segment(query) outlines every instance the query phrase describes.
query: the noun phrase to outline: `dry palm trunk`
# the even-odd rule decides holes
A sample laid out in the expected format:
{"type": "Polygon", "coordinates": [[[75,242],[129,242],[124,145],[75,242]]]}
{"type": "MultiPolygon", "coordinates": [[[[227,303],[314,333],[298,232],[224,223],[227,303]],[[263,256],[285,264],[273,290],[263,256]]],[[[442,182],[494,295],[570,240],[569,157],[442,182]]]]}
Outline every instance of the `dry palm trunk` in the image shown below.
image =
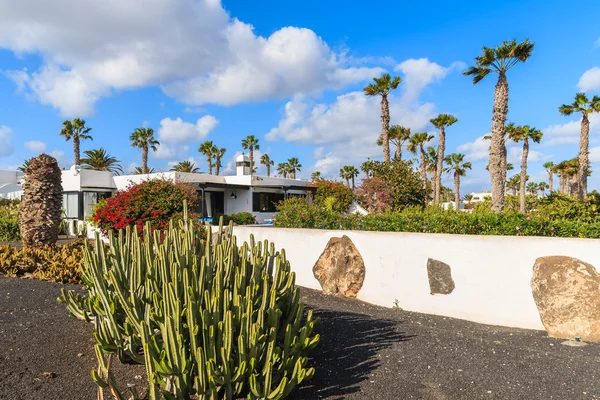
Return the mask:
{"type": "Polygon", "coordinates": [[[146,145],[142,147],[142,170],[144,174],[147,174],[148,172],[148,146],[146,145]]]}
{"type": "Polygon", "coordinates": [[[267,177],[270,177],[270,165],[268,164],[266,164],[266,171],[267,177]]]}
{"type": "Polygon", "coordinates": [[[549,175],[548,178],[549,192],[552,193],[553,189],[553,173],[551,169],[548,172],[549,175]]]}
{"type": "Polygon", "coordinates": [[[529,149],[528,137],[524,138],[521,163],[520,180],[520,212],[525,214],[526,210],[526,198],[525,187],[527,176],[527,161],[529,149]]]}
{"type": "Polygon", "coordinates": [[[587,198],[587,179],[589,159],[589,120],[587,115],[583,114],[581,125],[580,146],[578,160],[579,164],[577,181],[578,185],[578,192],[579,200],[583,200],[587,198]]]}
{"type": "Polygon", "coordinates": [[[455,172],[454,175],[455,196],[455,210],[459,211],[460,195],[460,176],[458,172],[455,172]]]}
{"type": "Polygon", "coordinates": [[[443,163],[445,148],[445,128],[442,126],[440,129],[440,133],[438,150],[436,167],[434,189],[434,204],[439,204],[441,195],[441,175],[443,171],[443,163]]]}
{"type": "Polygon", "coordinates": [[[489,164],[489,169],[492,187],[492,212],[503,212],[505,201],[506,163],[506,152],[505,139],[506,129],[505,124],[508,111],[508,101],[509,89],[507,80],[504,72],[500,72],[497,84],[496,83],[491,132],[491,138],[489,164]]]}
{"type": "Polygon", "coordinates": [[[389,105],[387,95],[382,94],[381,105],[381,113],[382,131],[383,149],[384,161],[390,161],[389,131],[390,118],[389,111],[389,105]]]}
{"type": "Polygon", "coordinates": [[[220,173],[220,168],[221,164],[219,160],[217,160],[217,162],[215,164],[215,174],[217,177],[220,173]]]}
{"type": "Polygon", "coordinates": [[[426,162],[426,154],[422,144],[421,146],[420,144],[420,165],[421,173],[423,181],[424,188],[426,191],[427,187],[427,172],[426,167],[427,169],[426,162]]]}
{"type": "Polygon", "coordinates": [[[208,166],[209,170],[209,174],[212,175],[213,175],[213,168],[212,157],[207,157],[208,166]]]}
{"type": "Polygon", "coordinates": [[[80,165],[80,144],[79,137],[76,135],[74,135],[73,138],[74,158],[74,165],[80,165]]]}
{"type": "Polygon", "coordinates": [[[402,158],[402,145],[400,141],[398,141],[398,142],[395,153],[394,159],[397,160],[401,160],[402,158]]]}

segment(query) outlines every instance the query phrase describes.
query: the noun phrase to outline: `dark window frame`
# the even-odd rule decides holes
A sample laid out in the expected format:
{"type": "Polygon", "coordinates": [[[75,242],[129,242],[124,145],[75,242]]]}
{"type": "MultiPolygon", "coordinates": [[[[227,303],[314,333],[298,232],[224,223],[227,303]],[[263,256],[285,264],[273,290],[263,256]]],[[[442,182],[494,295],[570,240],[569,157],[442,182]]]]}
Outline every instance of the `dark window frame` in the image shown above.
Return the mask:
{"type": "Polygon", "coordinates": [[[252,212],[277,212],[277,206],[281,200],[283,201],[285,197],[285,193],[261,192],[252,192],[252,212]]]}

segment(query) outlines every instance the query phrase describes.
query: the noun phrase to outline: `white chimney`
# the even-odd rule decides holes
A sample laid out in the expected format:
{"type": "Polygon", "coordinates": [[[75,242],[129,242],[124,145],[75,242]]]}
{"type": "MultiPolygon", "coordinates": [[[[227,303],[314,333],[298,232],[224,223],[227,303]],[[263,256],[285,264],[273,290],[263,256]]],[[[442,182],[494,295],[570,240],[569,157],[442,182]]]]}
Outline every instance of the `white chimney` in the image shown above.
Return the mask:
{"type": "Polygon", "coordinates": [[[236,162],[236,176],[250,175],[250,161],[249,157],[248,157],[242,153],[241,155],[237,157],[236,162]]]}

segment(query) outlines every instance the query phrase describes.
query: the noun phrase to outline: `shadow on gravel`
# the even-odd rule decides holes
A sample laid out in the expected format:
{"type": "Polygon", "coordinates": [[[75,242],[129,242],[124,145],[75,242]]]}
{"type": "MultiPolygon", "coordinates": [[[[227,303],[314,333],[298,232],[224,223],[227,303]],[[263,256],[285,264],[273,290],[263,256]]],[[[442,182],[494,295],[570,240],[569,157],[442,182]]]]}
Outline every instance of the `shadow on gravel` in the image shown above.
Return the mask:
{"type": "Polygon", "coordinates": [[[346,395],[358,392],[360,382],[369,378],[370,373],[381,365],[381,359],[376,356],[380,350],[390,347],[395,343],[409,340],[416,335],[409,336],[397,330],[401,322],[373,319],[361,314],[320,310],[314,310],[314,314],[322,319],[316,333],[321,333],[321,342],[314,351],[312,363],[316,369],[314,378],[305,386],[301,387],[290,396],[290,400],[303,400],[323,398],[330,398],[343,399],[346,395]]]}

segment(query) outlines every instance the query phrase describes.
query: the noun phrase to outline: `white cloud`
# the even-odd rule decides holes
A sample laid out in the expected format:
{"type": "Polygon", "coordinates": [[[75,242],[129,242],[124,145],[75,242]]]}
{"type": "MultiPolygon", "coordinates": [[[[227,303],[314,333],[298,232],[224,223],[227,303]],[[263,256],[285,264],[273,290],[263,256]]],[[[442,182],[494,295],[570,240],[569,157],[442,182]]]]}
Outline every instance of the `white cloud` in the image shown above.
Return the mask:
{"type": "MultiPolygon", "coordinates": [[[[558,125],[552,125],[542,130],[544,137],[541,143],[545,146],[551,146],[573,144],[579,143],[581,125],[580,120],[577,120],[558,125]]],[[[600,134],[600,114],[592,114],[589,116],[590,126],[590,135],[600,134]]]]}
{"type": "Polygon", "coordinates": [[[46,151],[46,143],[45,143],[41,141],[29,141],[24,144],[25,148],[31,152],[36,153],[42,153],[46,151]]]}
{"type": "MultiPolygon", "coordinates": [[[[507,146],[507,162],[512,163],[515,170],[520,168],[522,153],[522,145],[521,144],[513,146],[507,146]]],[[[528,155],[527,159],[528,163],[541,161],[547,158],[541,152],[534,150],[530,149],[528,155]]]]}
{"type": "Polygon", "coordinates": [[[48,153],[48,154],[55,158],[60,166],[66,167],[70,166],[69,167],[71,166],[66,164],[70,164],[70,160],[67,160],[65,156],[65,152],[61,150],[54,150],[48,153]]]}
{"type": "Polygon", "coordinates": [[[162,143],[157,147],[157,151],[149,150],[149,155],[153,158],[161,160],[171,160],[176,158],[180,155],[180,151],[176,148],[164,143],[162,143]]]}
{"type": "Polygon", "coordinates": [[[434,62],[430,62],[426,57],[419,59],[409,59],[395,66],[394,71],[402,72],[404,76],[401,86],[405,91],[404,99],[408,102],[415,100],[422,91],[424,87],[434,82],[439,82],[449,74],[453,70],[463,69],[466,65],[461,62],[454,62],[448,67],[443,67],[434,62]]]}
{"type": "Polygon", "coordinates": [[[8,156],[12,154],[14,149],[13,146],[12,133],[12,129],[4,125],[0,125],[0,156],[8,156]]]}
{"type": "Polygon", "coordinates": [[[339,178],[339,171],[343,164],[342,160],[338,157],[332,153],[328,153],[328,154],[317,160],[314,165],[311,169],[311,171],[317,171],[321,172],[322,176],[326,178],[335,180],[339,178]]]}
{"type": "Polygon", "coordinates": [[[490,141],[484,138],[485,135],[479,137],[474,141],[465,143],[458,146],[456,150],[461,153],[465,153],[467,159],[472,162],[483,161],[487,161],[489,157],[489,151],[490,141]]]}
{"type": "Polygon", "coordinates": [[[137,168],[141,167],[141,165],[136,162],[133,162],[129,164],[129,165],[126,169],[126,170],[129,174],[133,174],[137,168]]]}
{"type": "Polygon", "coordinates": [[[162,119],[160,123],[161,125],[158,131],[159,141],[162,143],[176,144],[200,141],[207,137],[210,132],[216,128],[218,121],[213,115],[206,115],[199,119],[198,119],[196,123],[185,122],[180,118],[175,119],[167,118],[162,119]]]}
{"type": "Polygon", "coordinates": [[[169,95],[180,101],[195,105],[210,103],[227,105],[273,98],[284,98],[299,93],[315,93],[328,88],[338,88],[382,73],[382,68],[363,66],[333,50],[311,29],[285,26],[266,37],[256,35],[251,25],[230,17],[219,0],[149,0],[144,2],[76,0],[56,0],[50,3],[44,0],[31,0],[26,2],[13,2],[0,11],[0,49],[7,49],[17,54],[40,54],[44,61],[39,71],[13,71],[8,74],[27,95],[42,103],[58,108],[62,116],[85,116],[93,113],[95,102],[115,91],[148,86],[159,86],[169,95]]]}
{"type": "Polygon", "coordinates": [[[600,90],[600,67],[596,66],[584,72],[580,78],[577,86],[583,92],[600,90]]]}

